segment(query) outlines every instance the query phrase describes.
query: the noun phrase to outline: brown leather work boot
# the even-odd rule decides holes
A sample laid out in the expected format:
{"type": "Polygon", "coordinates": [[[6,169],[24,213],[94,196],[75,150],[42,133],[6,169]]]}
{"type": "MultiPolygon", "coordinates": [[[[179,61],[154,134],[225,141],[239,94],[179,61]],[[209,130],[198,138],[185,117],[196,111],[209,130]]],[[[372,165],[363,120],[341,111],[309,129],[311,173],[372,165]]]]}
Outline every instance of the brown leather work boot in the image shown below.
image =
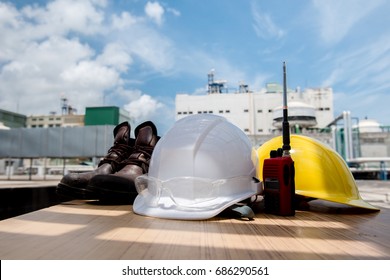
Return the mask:
{"type": "Polygon", "coordinates": [[[135,178],[148,172],[149,164],[154,148],[160,137],[157,134],[157,128],[152,122],[148,121],[139,125],[135,130],[135,144],[132,152],[129,157],[120,164],[120,170],[114,174],[102,175],[95,175],[90,181],[87,189],[95,193],[98,193],[100,201],[104,203],[123,204],[132,204],[137,194],[134,182],[135,178]]]}
{"type": "Polygon", "coordinates": [[[86,188],[91,178],[99,174],[112,174],[119,170],[121,162],[125,159],[127,159],[132,152],[132,148],[135,140],[130,138],[130,132],[131,128],[129,122],[123,122],[115,127],[113,131],[114,139],[114,144],[108,151],[106,156],[100,161],[96,170],[90,172],[80,173],[69,173],[62,178],[56,189],[58,195],[66,198],[79,199],[97,199],[96,194],[86,188]]]}

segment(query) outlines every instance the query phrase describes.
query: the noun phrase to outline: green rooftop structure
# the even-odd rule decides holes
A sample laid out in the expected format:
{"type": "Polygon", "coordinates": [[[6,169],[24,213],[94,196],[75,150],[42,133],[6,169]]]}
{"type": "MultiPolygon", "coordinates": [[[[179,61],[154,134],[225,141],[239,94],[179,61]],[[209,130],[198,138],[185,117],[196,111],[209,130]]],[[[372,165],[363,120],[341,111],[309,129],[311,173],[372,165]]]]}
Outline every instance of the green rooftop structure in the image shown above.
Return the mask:
{"type": "Polygon", "coordinates": [[[87,107],[85,113],[85,117],[84,121],[86,126],[95,125],[117,125],[125,121],[130,121],[130,117],[129,112],[118,107],[114,106],[107,106],[103,107],[87,107]]]}

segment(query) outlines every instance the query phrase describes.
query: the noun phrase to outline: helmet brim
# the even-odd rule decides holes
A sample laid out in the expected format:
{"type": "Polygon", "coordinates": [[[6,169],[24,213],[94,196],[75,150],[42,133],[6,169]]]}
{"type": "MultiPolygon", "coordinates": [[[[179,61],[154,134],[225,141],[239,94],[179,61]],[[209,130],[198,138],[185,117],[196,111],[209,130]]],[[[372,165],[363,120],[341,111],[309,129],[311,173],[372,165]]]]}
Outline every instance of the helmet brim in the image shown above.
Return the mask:
{"type": "Polygon", "coordinates": [[[230,197],[219,197],[213,200],[212,203],[209,201],[203,205],[198,205],[198,207],[181,207],[176,205],[170,198],[165,196],[160,198],[158,204],[155,206],[150,206],[149,202],[145,196],[139,195],[136,198],[133,204],[133,212],[140,215],[169,219],[190,220],[205,220],[216,216],[229,207],[239,202],[256,195],[256,191],[248,191],[236,196],[233,201],[230,197]]]}

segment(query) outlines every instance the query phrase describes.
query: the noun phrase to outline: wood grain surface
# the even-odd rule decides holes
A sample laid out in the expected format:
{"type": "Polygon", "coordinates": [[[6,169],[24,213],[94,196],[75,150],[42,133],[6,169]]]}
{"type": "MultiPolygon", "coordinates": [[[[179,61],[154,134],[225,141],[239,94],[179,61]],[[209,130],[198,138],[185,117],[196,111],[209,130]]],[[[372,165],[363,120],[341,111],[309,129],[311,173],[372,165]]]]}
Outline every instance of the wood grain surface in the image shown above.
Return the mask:
{"type": "Polygon", "coordinates": [[[275,259],[279,260],[290,259],[298,260],[315,259],[390,259],[390,209],[382,209],[378,212],[365,211],[347,206],[335,205],[321,201],[313,201],[309,211],[298,211],[294,217],[282,217],[271,215],[258,211],[254,220],[250,221],[220,216],[204,221],[189,221],[158,219],[134,214],[131,205],[112,206],[108,205],[99,205],[82,201],[72,201],[16,217],[0,221],[0,259],[87,259],[91,260],[150,259],[212,259],[216,260],[243,259],[275,259]]]}

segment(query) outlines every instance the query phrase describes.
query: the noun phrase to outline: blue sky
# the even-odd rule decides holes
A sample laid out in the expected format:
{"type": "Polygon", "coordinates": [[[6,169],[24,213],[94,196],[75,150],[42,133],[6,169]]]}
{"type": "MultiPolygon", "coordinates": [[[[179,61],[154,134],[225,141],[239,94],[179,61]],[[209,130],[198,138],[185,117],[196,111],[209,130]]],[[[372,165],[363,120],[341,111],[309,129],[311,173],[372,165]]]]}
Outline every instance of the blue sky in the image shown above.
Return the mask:
{"type": "Polygon", "coordinates": [[[115,105],[129,110],[137,124],[145,120],[153,120],[162,133],[174,123],[174,102],[176,93],[205,94],[208,72],[214,68],[216,78],[228,80],[227,86],[232,89],[237,88],[240,81],[246,82],[253,91],[264,87],[267,82],[282,82],[281,62],[286,60],[288,69],[288,87],[297,88],[331,86],[334,92],[335,117],[345,110],[351,111],[352,117],[375,119],[385,125],[390,125],[390,115],[387,108],[390,101],[390,1],[382,0],[303,0],[299,1],[231,0],[185,0],[167,1],[120,0],[116,1],[96,0],[76,0],[28,1],[0,1],[0,108],[28,115],[47,114],[52,111],[61,112],[60,99],[64,95],[81,115],[87,106],[115,105]]]}

